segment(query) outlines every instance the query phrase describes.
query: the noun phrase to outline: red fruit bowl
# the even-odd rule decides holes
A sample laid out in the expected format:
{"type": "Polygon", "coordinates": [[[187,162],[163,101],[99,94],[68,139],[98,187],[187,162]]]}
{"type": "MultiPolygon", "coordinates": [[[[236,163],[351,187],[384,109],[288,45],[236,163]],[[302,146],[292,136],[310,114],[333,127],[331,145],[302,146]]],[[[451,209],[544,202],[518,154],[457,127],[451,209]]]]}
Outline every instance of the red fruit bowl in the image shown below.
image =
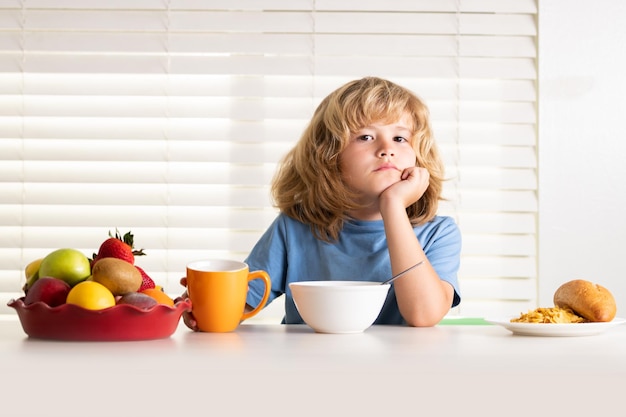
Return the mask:
{"type": "Polygon", "coordinates": [[[8,302],[8,306],[16,309],[19,318],[24,331],[29,337],[42,339],[76,341],[130,341],[160,339],[170,337],[175,331],[183,312],[191,310],[191,302],[187,300],[179,301],[172,307],[160,304],[148,309],[141,309],[132,305],[122,304],[101,310],[90,310],[71,304],[65,304],[55,307],[51,307],[42,302],[36,302],[25,306],[23,297],[8,302]]]}

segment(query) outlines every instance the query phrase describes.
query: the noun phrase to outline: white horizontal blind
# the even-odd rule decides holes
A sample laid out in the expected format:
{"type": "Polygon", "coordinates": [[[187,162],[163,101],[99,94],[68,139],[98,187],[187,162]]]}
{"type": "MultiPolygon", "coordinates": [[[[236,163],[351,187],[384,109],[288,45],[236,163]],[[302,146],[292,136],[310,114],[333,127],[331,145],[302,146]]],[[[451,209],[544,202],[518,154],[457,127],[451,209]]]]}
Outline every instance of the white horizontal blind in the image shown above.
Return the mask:
{"type": "Polygon", "coordinates": [[[190,0],[82,0],[5,0],[0,3],[0,312],[13,313],[5,302],[20,295],[25,264],[59,247],[74,247],[91,256],[110,231],[133,232],[137,246],[149,254],[136,260],[170,294],[180,294],[179,280],[188,261],[203,257],[243,258],[276,214],[269,198],[269,184],[277,162],[296,141],[320,99],[346,81],[368,75],[386,77],[414,90],[431,108],[433,126],[446,162],[448,176],[442,213],[454,216],[462,230],[464,241],[461,275],[463,302],[458,311],[462,315],[517,314],[536,303],[536,5],[534,0],[363,1],[335,0],[212,1],[190,0]]]}

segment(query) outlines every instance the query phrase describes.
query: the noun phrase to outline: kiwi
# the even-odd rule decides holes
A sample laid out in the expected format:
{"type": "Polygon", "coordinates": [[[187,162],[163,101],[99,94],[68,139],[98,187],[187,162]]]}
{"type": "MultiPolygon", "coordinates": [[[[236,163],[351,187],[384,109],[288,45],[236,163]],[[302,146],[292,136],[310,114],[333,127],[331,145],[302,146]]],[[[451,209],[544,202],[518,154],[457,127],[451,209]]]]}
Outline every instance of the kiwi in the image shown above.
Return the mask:
{"type": "Polygon", "coordinates": [[[132,264],[124,260],[116,258],[102,258],[92,267],[92,279],[108,288],[116,296],[138,291],[142,282],[142,276],[138,269],[132,264]]]}

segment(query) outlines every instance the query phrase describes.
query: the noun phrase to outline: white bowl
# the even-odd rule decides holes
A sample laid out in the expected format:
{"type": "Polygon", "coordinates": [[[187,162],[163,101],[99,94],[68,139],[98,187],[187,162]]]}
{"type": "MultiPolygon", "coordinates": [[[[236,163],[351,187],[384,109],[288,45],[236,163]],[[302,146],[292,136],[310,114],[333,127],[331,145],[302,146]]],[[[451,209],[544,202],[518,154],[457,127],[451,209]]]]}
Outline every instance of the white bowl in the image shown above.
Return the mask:
{"type": "Polygon", "coordinates": [[[378,282],[346,281],[303,281],[289,284],[296,307],[306,324],[319,333],[360,333],[372,325],[379,315],[391,284],[382,285],[378,282]]]}

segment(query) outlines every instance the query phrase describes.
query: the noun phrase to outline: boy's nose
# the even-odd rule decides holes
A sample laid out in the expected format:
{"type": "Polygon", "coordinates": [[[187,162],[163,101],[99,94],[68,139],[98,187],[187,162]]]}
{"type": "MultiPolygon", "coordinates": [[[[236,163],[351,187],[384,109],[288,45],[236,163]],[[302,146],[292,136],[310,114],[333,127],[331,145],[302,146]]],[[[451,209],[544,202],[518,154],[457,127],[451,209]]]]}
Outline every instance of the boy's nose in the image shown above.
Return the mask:
{"type": "Polygon", "coordinates": [[[378,153],[379,155],[379,157],[394,156],[394,154],[392,150],[388,147],[385,146],[380,149],[378,153]]]}

